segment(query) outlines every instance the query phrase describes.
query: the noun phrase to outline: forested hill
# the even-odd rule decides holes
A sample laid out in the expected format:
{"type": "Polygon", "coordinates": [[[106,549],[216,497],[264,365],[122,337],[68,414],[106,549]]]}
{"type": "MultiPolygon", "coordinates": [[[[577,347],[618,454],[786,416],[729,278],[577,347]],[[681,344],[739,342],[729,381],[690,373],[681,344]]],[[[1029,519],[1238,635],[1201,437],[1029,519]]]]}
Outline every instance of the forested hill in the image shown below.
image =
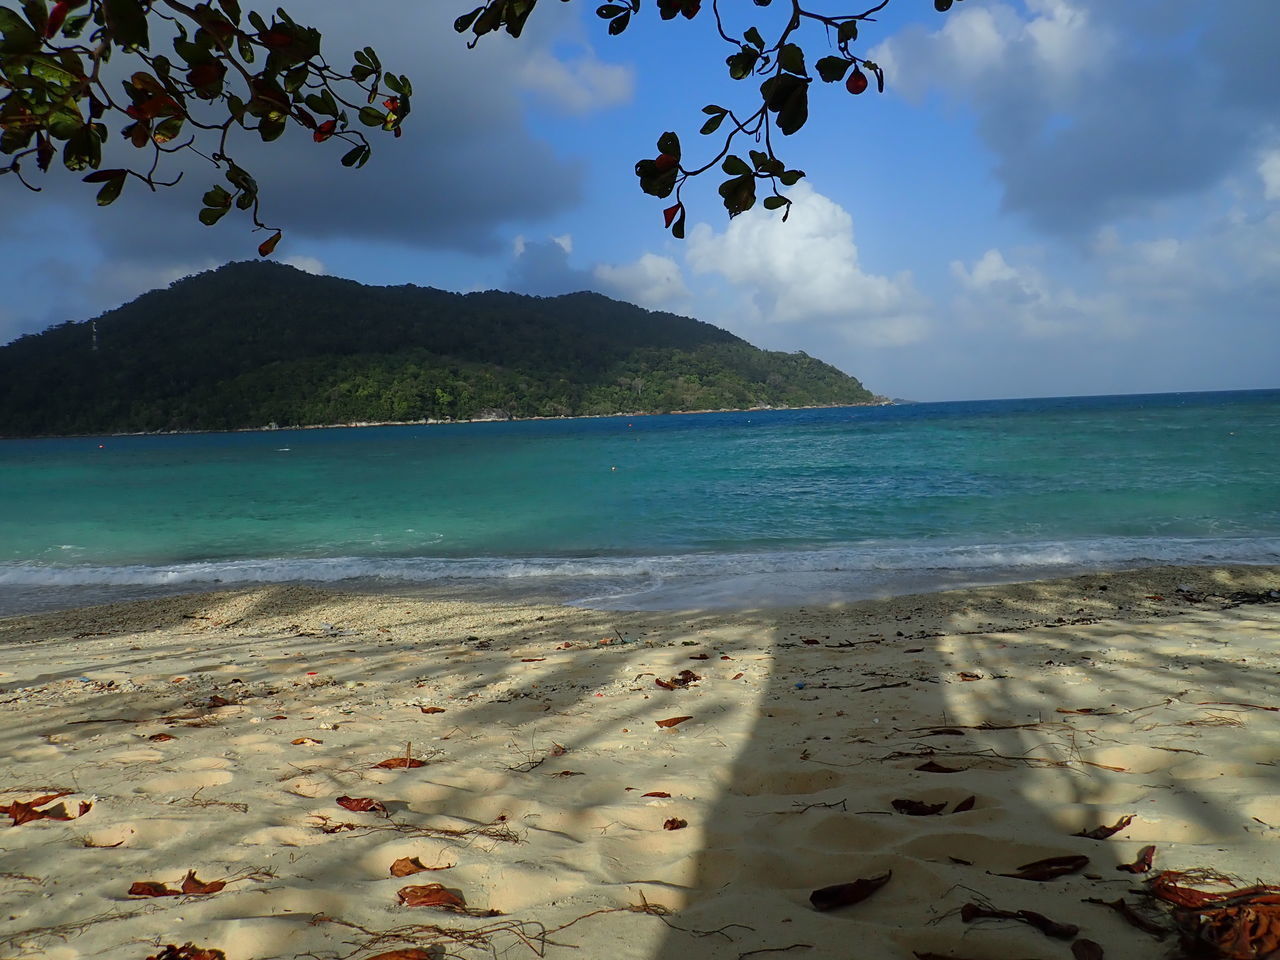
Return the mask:
{"type": "Polygon", "coordinates": [[[807,355],[761,351],[726,331],[689,318],[649,311],[588,292],[545,299],[493,291],[463,295],[414,286],[373,287],[266,262],[245,262],[181,280],[90,321],[68,322],[0,348],[0,436],[122,432],[501,416],[515,417],[858,403],[874,399],[857,380],[807,355]]]}

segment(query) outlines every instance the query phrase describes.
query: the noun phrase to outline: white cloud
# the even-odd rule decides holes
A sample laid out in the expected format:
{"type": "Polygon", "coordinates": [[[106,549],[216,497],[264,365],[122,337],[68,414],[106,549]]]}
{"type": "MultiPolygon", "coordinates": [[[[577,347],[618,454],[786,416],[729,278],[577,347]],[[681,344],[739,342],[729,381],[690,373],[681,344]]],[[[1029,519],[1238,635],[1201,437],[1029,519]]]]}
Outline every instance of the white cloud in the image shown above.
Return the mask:
{"type": "Polygon", "coordinates": [[[294,255],[283,258],[281,262],[313,275],[325,275],[326,266],[322,261],[314,257],[303,255],[294,255]]]}
{"type": "Polygon", "coordinates": [[[560,59],[548,50],[538,50],[522,64],[519,76],[522,85],[568,113],[583,114],[630,101],[634,92],[634,71],[628,66],[601,62],[590,49],[574,59],[560,59]]]}
{"type": "Polygon", "coordinates": [[[691,295],[680,267],[672,258],[646,253],[632,263],[620,265],[600,264],[593,269],[594,277],[610,295],[652,309],[669,309],[688,300],[691,295]]]}
{"type": "Polygon", "coordinates": [[[813,324],[835,330],[851,341],[871,345],[906,345],[926,336],[925,303],[907,272],[893,278],[865,272],[860,265],[851,216],[840,206],[803,183],[789,192],[793,207],[785,224],[775,213],[756,208],[733,219],[721,234],[700,223],[689,233],[687,262],[696,274],[717,274],[744,297],[745,319],[761,324],[813,324]]]}
{"type": "Polygon", "coordinates": [[[1012,266],[1000,250],[990,249],[970,267],[959,261],[951,262],[951,273],[960,288],[953,302],[954,313],[973,329],[1002,329],[1022,337],[1037,339],[1058,337],[1086,333],[1107,338],[1127,338],[1137,331],[1135,317],[1115,295],[1083,296],[1070,287],[1056,283],[1034,267],[1027,265],[1012,266]]]}
{"type": "Polygon", "coordinates": [[[1258,173],[1262,180],[1264,189],[1264,195],[1267,200],[1280,200],[1280,147],[1269,151],[1262,156],[1258,166],[1258,173]]]}

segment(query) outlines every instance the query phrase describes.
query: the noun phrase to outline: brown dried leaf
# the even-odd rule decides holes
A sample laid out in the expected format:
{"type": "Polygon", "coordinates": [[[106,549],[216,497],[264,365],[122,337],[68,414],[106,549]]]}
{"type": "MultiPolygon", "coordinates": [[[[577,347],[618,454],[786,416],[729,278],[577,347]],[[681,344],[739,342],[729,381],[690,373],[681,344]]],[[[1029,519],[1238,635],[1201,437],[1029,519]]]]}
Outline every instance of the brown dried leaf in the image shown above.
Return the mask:
{"type": "Polygon", "coordinates": [[[1086,939],[1078,939],[1072,945],[1072,952],[1074,960],[1105,960],[1105,955],[1102,947],[1094,941],[1086,939]]]}
{"type": "Polygon", "coordinates": [[[430,706],[426,707],[419,707],[422,714],[437,714],[445,712],[445,709],[437,706],[430,706]]]}
{"type": "Polygon", "coordinates": [[[167,742],[175,739],[175,737],[166,733],[156,733],[147,738],[153,742],[167,742]]]}
{"type": "Polygon", "coordinates": [[[819,911],[828,911],[860,902],[866,899],[887,883],[892,875],[890,870],[883,874],[869,878],[863,878],[847,883],[838,884],[814,890],[810,896],[810,903],[819,911]]]}
{"type": "Polygon", "coordinates": [[[416,758],[412,758],[401,756],[397,756],[378,762],[375,766],[381,768],[389,769],[416,768],[425,766],[425,761],[416,758]]]}
{"type": "Polygon", "coordinates": [[[1089,831],[1081,831],[1072,835],[1097,840],[1104,840],[1123,830],[1129,826],[1135,818],[1134,815],[1124,815],[1113,825],[1109,826],[1101,825],[1089,831]]]}
{"type": "Polygon", "coordinates": [[[1154,920],[1140,913],[1122,898],[1112,901],[1106,901],[1095,898],[1088,898],[1084,902],[1092,903],[1106,906],[1116,911],[1132,926],[1154,936],[1159,939],[1163,939],[1168,932],[1163,926],[1154,920]]]}
{"type": "Polygon", "coordinates": [[[954,813],[966,812],[973,809],[976,803],[976,796],[971,795],[958,803],[951,812],[954,813]]]}
{"type": "Polygon", "coordinates": [[[553,774],[554,776],[563,778],[586,775],[580,771],[563,770],[553,774]]]}
{"type": "Polygon", "coordinates": [[[1117,865],[1116,870],[1135,874],[1146,873],[1152,869],[1153,859],[1156,848],[1154,845],[1148,845],[1141,849],[1137,858],[1132,863],[1117,865]]]}
{"type": "Polygon", "coordinates": [[[390,868],[390,874],[394,877],[402,877],[434,869],[447,869],[445,868],[430,868],[423,865],[417,857],[402,857],[393,862],[390,868]]]}
{"type": "Polygon", "coordinates": [[[668,792],[662,791],[653,791],[642,794],[642,797],[668,798],[672,795],[668,792]]]}
{"type": "Polygon", "coordinates": [[[221,880],[207,882],[199,881],[193,869],[187,873],[181,885],[181,893],[188,895],[207,895],[219,892],[226,886],[226,882],[221,880]]]}
{"type": "Polygon", "coordinates": [[[658,726],[666,728],[674,727],[693,718],[690,716],[680,716],[654,721],[658,726]]]}
{"type": "Polygon", "coordinates": [[[339,806],[354,812],[372,812],[386,814],[387,810],[384,804],[376,799],[368,798],[358,798],[346,796],[340,796],[336,801],[339,806]]]}
{"type": "Polygon", "coordinates": [[[553,757],[557,757],[565,755],[568,751],[568,748],[563,745],[553,741],[552,745],[552,749],[548,752],[548,756],[553,757]]]}
{"type": "Polygon", "coordinates": [[[1095,716],[1105,716],[1114,714],[1118,711],[1109,710],[1102,708],[1091,708],[1087,707],[1075,709],[1056,708],[1056,712],[1064,714],[1095,716]]]}
{"type": "Polygon", "coordinates": [[[288,716],[284,715],[275,715],[269,718],[271,720],[286,720],[288,716]]]}
{"type": "Polygon", "coordinates": [[[655,685],[659,687],[670,691],[676,689],[675,684],[665,680],[659,679],[655,679],[655,685]]]}
{"type": "Polygon", "coordinates": [[[959,672],[958,675],[962,681],[975,681],[983,679],[985,676],[979,673],[967,672],[959,672]]]}
{"type": "Polygon", "coordinates": [[[907,799],[895,799],[890,802],[894,809],[903,814],[911,816],[927,816],[940,814],[947,805],[947,801],[932,803],[907,799]]]}
{"type": "Polygon", "coordinates": [[[731,680],[736,680],[742,678],[744,675],[744,673],[740,672],[732,676],[731,680]]]}
{"type": "Polygon", "coordinates": [[[963,768],[953,768],[942,765],[933,761],[929,761],[916,767],[917,771],[936,773],[949,773],[962,772],[963,768]]]}
{"type": "Polygon", "coordinates": [[[220,707],[230,705],[234,702],[217,694],[209,697],[208,704],[211,707],[220,707]]]}
{"type": "Polygon", "coordinates": [[[461,896],[450,891],[440,883],[421,885],[411,885],[401,888],[397,894],[399,903],[406,906],[416,906],[434,907],[458,912],[465,911],[465,901],[461,896]]]}
{"type": "Polygon", "coordinates": [[[691,655],[688,659],[695,660],[706,660],[710,659],[709,654],[701,653],[703,654],[691,655]]]}
{"type": "Polygon", "coordinates": [[[314,744],[319,745],[323,743],[323,741],[309,737],[300,737],[291,741],[292,745],[314,744]]]}
{"type": "Polygon", "coordinates": [[[11,818],[13,826],[41,820],[69,821],[88,812],[92,805],[86,802],[81,802],[77,816],[68,813],[64,804],[60,804],[47,810],[41,810],[37,808],[69,795],[70,791],[36,797],[30,801],[12,801],[8,806],[0,806],[0,815],[7,814],[11,818]]]}
{"type": "Polygon", "coordinates": [[[128,891],[128,895],[140,897],[153,897],[182,896],[182,891],[169,889],[163,883],[143,881],[133,882],[128,891]]]}
{"type": "Polygon", "coordinates": [[[436,960],[441,955],[421,948],[404,948],[382,953],[366,958],[366,960],[436,960]]]}
{"type": "Polygon", "coordinates": [[[538,662],[542,662],[548,659],[544,657],[542,658],[522,658],[521,662],[528,663],[538,662]]]}
{"type": "Polygon", "coordinates": [[[1065,855],[1035,861],[1018,867],[1016,873],[997,874],[1001,876],[1040,882],[1051,880],[1058,877],[1079,872],[1089,863],[1089,858],[1082,855],[1065,855]]]}
{"type": "Polygon", "coordinates": [[[686,828],[689,824],[686,820],[679,818],[669,818],[664,822],[663,827],[666,830],[672,831],[686,828]]]}
{"type": "Polygon", "coordinates": [[[172,944],[167,945],[157,954],[147,957],[146,960],[226,960],[226,954],[221,949],[199,947],[188,941],[180,947],[172,944]]]}

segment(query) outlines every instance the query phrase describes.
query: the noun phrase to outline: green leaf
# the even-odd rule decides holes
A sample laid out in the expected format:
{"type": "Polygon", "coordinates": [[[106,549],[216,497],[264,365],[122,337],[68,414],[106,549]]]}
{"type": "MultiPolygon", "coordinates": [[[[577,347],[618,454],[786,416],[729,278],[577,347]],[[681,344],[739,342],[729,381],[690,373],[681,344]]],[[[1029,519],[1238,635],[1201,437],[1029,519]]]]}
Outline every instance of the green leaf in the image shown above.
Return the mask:
{"type": "Polygon", "coordinates": [[[0,33],[3,33],[3,40],[0,40],[0,54],[19,56],[36,52],[40,48],[41,36],[15,12],[5,7],[0,7],[0,33]]]}
{"type": "Polygon", "coordinates": [[[224,188],[220,185],[216,185],[203,195],[202,200],[205,206],[217,208],[229,208],[231,205],[231,194],[224,188]]]}
{"type": "Polygon", "coordinates": [[[727,174],[733,176],[750,175],[753,169],[744,161],[739,157],[735,155],[730,155],[722,162],[722,170],[727,174]]]}
{"type": "Polygon", "coordinates": [[[610,35],[615,36],[619,35],[626,29],[629,24],[631,16],[631,11],[628,11],[610,21],[607,30],[610,35]]]}
{"type": "Polygon", "coordinates": [[[247,16],[250,24],[257,33],[262,33],[267,30],[267,26],[260,14],[256,11],[250,10],[247,16]]]}
{"type": "Polygon", "coordinates": [[[704,135],[710,134],[716,131],[721,124],[727,114],[721,113],[712,116],[707,119],[700,129],[700,133],[704,135]]]}
{"type": "Polygon", "coordinates": [[[258,128],[259,136],[263,142],[271,142],[279,138],[285,131],[287,124],[286,120],[282,115],[272,114],[261,119],[258,128]]]}
{"type": "Polygon", "coordinates": [[[718,114],[722,115],[728,113],[727,109],[718,105],[710,104],[703,107],[702,112],[709,115],[714,115],[718,114]]]}
{"type": "Polygon", "coordinates": [[[230,208],[229,207],[211,208],[204,208],[199,211],[198,217],[201,223],[207,226],[211,226],[215,224],[227,213],[230,208]]]}
{"type": "Polygon", "coordinates": [[[127,48],[146,49],[149,45],[147,14],[140,0],[103,0],[103,7],[108,26],[118,44],[127,48]]]}
{"type": "Polygon", "coordinates": [[[597,16],[603,19],[611,19],[619,15],[628,9],[628,8],[614,4],[605,4],[598,7],[596,11],[597,16]]]}
{"type": "Polygon", "coordinates": [[[774,210],[787,205],[791,202],[782,196],[772,195],[764,199],[763,204],[764,208],[770,210],[774,210]]]}
{"type": "Polygon", "coordinates": [[[841,22],[838,28],[837,35],[838,43],[843,44],[857,40],[858,34],[858,25],[857,21],[852,19],[841,22]]]}
{"type": "Polygon", "coordinates": [[[117,199],[120,194],[126,178],[122,171],[118,176],[112,178],[103,185],[96,195],[96,202],[99,207],[109,205],[117,199]]]}
{"type": "Polygon", "coordinates": [[[752,26],[745,31],[744,36],[744,40],[748,43],[752,44],[758,51],[762,51],[765,45],[763,38],[756,27],[752,26]]]}
{"type": "Polygon", "coordinates": [[[23,11],[36,32],[43,34],[48,20],[48,10],[45,0],[22,0],[23,11]]]}
{"type": "Polygon", "coordinates": [[[681,148],[678,136],[673,132],[668,131],[663,133],[659,138],[657,142],[657,148],[661,154],[667,154],[673,156],[678,160],[681,155],[681,148]]]}
{"type": "Polygon", "coordinates": [[[790,73],[807,77],[807,71],[805,67],[803,50],[796,44],[788,43],[780,50],[779,61],[783,69],[790,73]]]}
{"type": "Polygon", "coordinates": [[[808,84],[801,83],[794,87],[779,110],[776,121],[779,131],[786,135],[791,135],[803,127],[808,118],[808,84]]]}
{"type": "Polygon", "coordinates": [[[778,180],[783,184],[787,186],[792,186],[805,176],[804,172],[797,170],[787,170],[782,173],[778,174],[778,180]]]}
{"type": "Polygon", "coordinates": [[[370,149],[364,144],[355,147],[342,156],[341,163],[345,167],[362,166],[370,149]]]}
{"type": "Polygon", "coordinates": [[[934,0],[935,9],[939,12],[945,13],[953,6],[953,0],[934,0]]]}
{"type": "Polygon", "coordinates": [[[843,78],[853,61],[841,57],[829,56],[822,58],[816,62],[815,67],[819,75],[824,82],[837,82],[843,78]]]}
{"type": "Polygon", "coordinates": [[[752,176],[740,176],[725,181],[719,186],[718,191],[722,197],[726,208],[731,218],[736,216],[750,209],[755,204],[755,182],[752,176]]]}
{"type": "Polygon", "coordinates": [[[384,78],[383,82],[388,89],[395,93],[400,94],[405,93],[398,77],[392,74],[387,74],[384,78]]]}
{"type": "Polygon", "coordinates": [[[360,109],[358,116],[360,122],[367,126],[382,126],[386,118],[385,112],[372,107],[367,106],[360,109]]]}
{"type": "Polygon", "coordinates": [[[758,53],[753,49],[744,47],[742,51],[725,58],[731,78],[735,80],[742,80],[751,74],[759,57],[758,53]]]}

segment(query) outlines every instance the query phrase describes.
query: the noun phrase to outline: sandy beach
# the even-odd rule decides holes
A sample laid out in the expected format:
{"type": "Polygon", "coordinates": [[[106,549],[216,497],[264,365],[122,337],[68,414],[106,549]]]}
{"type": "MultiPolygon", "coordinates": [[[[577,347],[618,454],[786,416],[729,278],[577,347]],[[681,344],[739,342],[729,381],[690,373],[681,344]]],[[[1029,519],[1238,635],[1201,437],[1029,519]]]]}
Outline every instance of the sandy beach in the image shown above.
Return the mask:
{"type": "Polygon", "coordinates": [[[1280,567],[1151,569],[803,609],[702,613],[612,613],[574,608],[431,602],[274,586],[0,620],[0,807],[0,958],[139,960],[151,956],[226,959],[528,956],[673,960],[688,958],[1138,958],[1170,955],[1178,939],[1140,930],[1107,903],[1123,899],[1168,926],[1142,894],[1144,874],[1120,870],[1153,844],[1154,871],[1212,868],[1251,883],[1280,881],[1280,602],[1280,567]],[[976,916],[967,903],[998,912],[1036,911],[1061,925],[1054,937],[1024,921],[976,916]],[[1046,857],[1075,867],[1042,879],[1009,876],[1046,857]],[[1109,839],[1074,836],[1133,817],[1109,839]],[[821,896],[813,890],[885,877],[821,896]]]}

